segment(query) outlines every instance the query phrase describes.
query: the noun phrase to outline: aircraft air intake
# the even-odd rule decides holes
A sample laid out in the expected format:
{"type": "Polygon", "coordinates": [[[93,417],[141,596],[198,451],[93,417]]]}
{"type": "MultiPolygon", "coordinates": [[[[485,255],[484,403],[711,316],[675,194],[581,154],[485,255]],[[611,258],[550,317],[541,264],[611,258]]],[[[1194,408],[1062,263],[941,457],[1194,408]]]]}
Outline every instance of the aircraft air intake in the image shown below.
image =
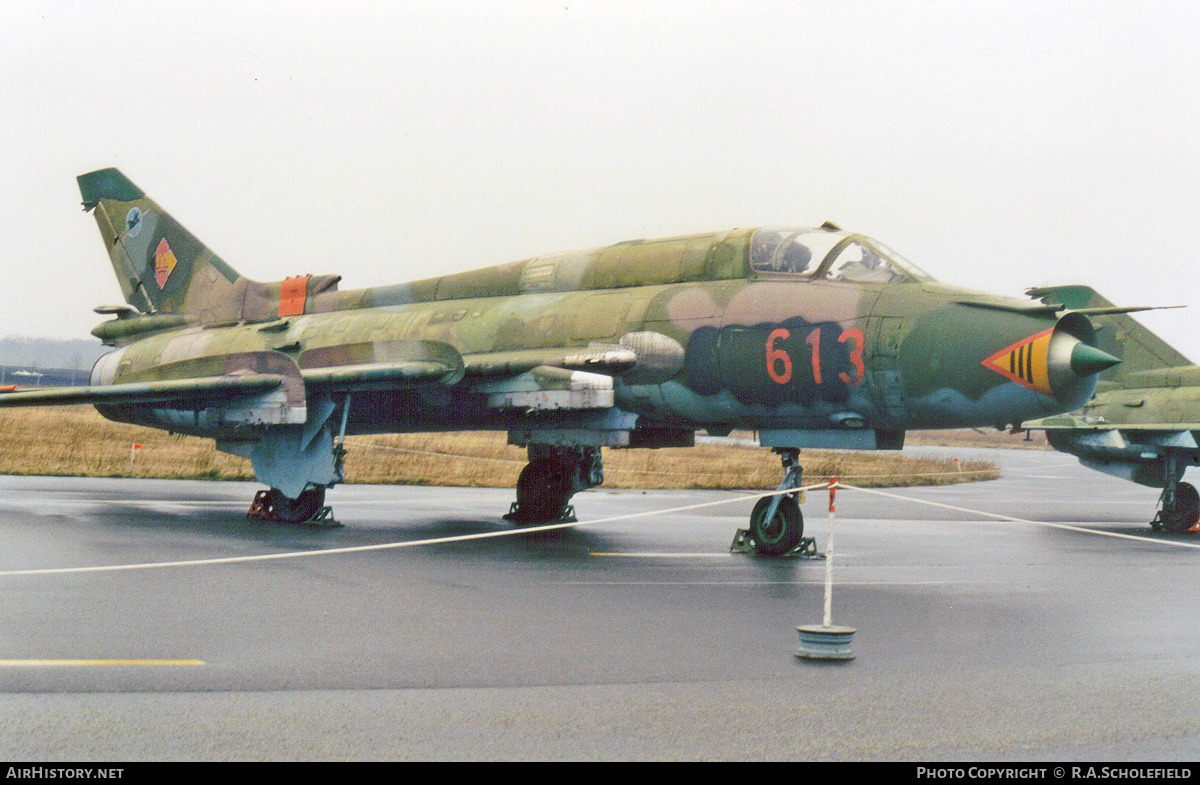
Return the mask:
{"type": "Polygon", "coordinates": [[[1054,327],[1025,338],[1000,350],[983,361],[984,366],[1030,389],[1049,396],[1073,408],[1086,402],[1094,390],[1097,374],[1119,363],[1120,359],[1111,355],[1095,346],[1095,331],[1089,320],[1080,314],[1068,313],[1058,320],[1054,327]]]}

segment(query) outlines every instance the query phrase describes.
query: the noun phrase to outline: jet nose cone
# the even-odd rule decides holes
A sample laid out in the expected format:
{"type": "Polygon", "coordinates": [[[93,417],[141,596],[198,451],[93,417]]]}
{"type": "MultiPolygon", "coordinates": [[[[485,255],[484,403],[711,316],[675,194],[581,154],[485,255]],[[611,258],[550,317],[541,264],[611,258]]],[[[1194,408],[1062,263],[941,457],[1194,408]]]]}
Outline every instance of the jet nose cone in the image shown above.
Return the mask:
{"type": "Polygon", "coordinates": [[[1101,372],[1120,363],[1121,359],[1095,347],[1081,342],[1074,346],[1070,355],[1070,368],[1076,374],[1082,377],[1087,377],[1101,372]]]}
{"type": "Polygon", "coordinates": [[[1068,410],[1082,406],[1092,395],[1100,372],[1121,362],[1118,358],[1095,346],[1095,330],[1083,315],[1069,313],[1058,320],[1053,328],[1037,332],[1000,350],[983,361],[983,366],[1018,384],[1054,399],[1068,410]]]}

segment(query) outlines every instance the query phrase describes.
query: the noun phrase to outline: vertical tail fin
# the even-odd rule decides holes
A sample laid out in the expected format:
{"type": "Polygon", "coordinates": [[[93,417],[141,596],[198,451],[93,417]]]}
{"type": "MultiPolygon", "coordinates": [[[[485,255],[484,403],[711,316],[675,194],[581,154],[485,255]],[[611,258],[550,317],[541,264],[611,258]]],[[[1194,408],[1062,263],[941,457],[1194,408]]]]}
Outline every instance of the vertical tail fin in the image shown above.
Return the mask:
{"type": "Polygon", "coordinates": [[[77,177],[85,209],[93,211],[127,303],[146,313],[194,315],[205,323],[239,318],[247,281],[203,244],[117,169],[107,168],[77,177]]]}
{"type": "MultiPolygon", "coordinates": [[[[1100,374],[1100,380],[1115,380],[1132,373],[1160,368],[1193,365],[1190,360],[1127,314],[1106,314],[1089,316],[1097,330],[1097,348],[1123,359],[1120,364],[1100,374]]],[[[1089,287],[1074,285],[1031,289],[1026,293],[1047,303],[1058,303],[1073,309],[1107,307],[1115,305],[1089,287]]]]}

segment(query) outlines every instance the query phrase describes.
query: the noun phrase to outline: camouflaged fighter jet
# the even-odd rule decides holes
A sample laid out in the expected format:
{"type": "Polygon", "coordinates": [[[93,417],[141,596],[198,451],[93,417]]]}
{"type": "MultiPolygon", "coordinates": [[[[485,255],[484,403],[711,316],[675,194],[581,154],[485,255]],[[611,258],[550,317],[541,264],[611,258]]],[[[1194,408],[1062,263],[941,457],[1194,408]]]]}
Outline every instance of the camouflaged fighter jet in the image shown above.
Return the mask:
{"type": "MultiPolygon", "coordinates": [[[[127,303],[95,309],[112,317],[92,332],[115,349],[95,363],[88,387],[0,394],[0,406],[89,403],[110,419],[215,439],[218,449],[246,457],[266,489],[258,494],[251,513],[273,520],[312,521],[325,515],[324,490],[342,480],[343,440],[349,434],[477,429],[503,430],[529,454],[508,518],[524,524],[569,517],[572,494],[603,482],[600,447],[689,447],[696,431],[755,430],[760,443],[779,452],[786,472],[781,489],[800,487],[799,448],[900,449],[907,429],[1011,424],[1080,407],[1092,394],[1097,373],[1120,361],[1096,347],[1087,316],[1045,304],[999,297],[940,284],[881,243],[836,227],[741,229],[562,253],[397,285],[339,292],[337,275],[303,275],[268,284],[242,277],[114,168],[78,177],[85,209],[93,211],[127,303]]],[[[798,545],[803,525],[796,493],[760,501],[752,516],[748,539],[759,553],[783,553],[798,545]]]]}
{"type": "MultiPolygon", "coordinates": [[[[1141,484],[1162,489],[1159,509],[1150,526],[1181,533],[1195,526],[1200,518],[1200,495],[1192,484],[1181,480],[1186,467],[1200,465],[1200,368],[1124,312],[1135,309],[1116,309],[1121,313],[1096,316],[1097,346],[1122,357],[1122,365],[1102,372],[1094,396],[1080,411],[1024,423],[1023,428],[1044,431],[1053,448],[1077,456],[1084,466],[1141,484]]],[[[1029,294],[1051,304],[1090,309],[1098,313],[1113,304],[1085,285],[1029,289],[1029,294]]]]}

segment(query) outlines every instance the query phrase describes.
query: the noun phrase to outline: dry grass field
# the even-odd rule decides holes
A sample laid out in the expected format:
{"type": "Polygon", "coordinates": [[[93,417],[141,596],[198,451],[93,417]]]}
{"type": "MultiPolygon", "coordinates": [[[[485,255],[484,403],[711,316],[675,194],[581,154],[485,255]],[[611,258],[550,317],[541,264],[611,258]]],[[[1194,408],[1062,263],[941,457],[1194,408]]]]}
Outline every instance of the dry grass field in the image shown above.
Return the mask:
{"type": "MultiPolygon", "coordinates": [[[[0,474],[19,474],[241,480],[254,479],[248,461],[216,451],[211,440],[170,435],[162,431],[108,422],[89,406],[0,410],[0,474]],[[141,445],[131,460],[132,444],[141,445]]],[[[506,445],[506,434],[479,432],[351,437],[347,439],[346,482],[503,487],[513,487],[525,460],[525,449],[506,445]]],[[[649,488],[769,489],[777,486],[782,476],[778,456],[765,449],[702,443],[691,449],[605,450],[605,488],[649,488]]],[[[1000,473],[991,463],[913,459],[897,453],[813,450],[802,453],[806,484],[835,476],[853,484],[873,486],[927,485],[996,478],[1000,473]]]]}
{"type": "Polygon", "coordinates": [[[992,429],[978,429],[964,428],[933,431],[909,431],[906,437],[906,444],[911,445],[957,447],[980,447],[1014,449],[1052,450],[1045,437],[1045,431],[1014,433],[992,429]]]}

